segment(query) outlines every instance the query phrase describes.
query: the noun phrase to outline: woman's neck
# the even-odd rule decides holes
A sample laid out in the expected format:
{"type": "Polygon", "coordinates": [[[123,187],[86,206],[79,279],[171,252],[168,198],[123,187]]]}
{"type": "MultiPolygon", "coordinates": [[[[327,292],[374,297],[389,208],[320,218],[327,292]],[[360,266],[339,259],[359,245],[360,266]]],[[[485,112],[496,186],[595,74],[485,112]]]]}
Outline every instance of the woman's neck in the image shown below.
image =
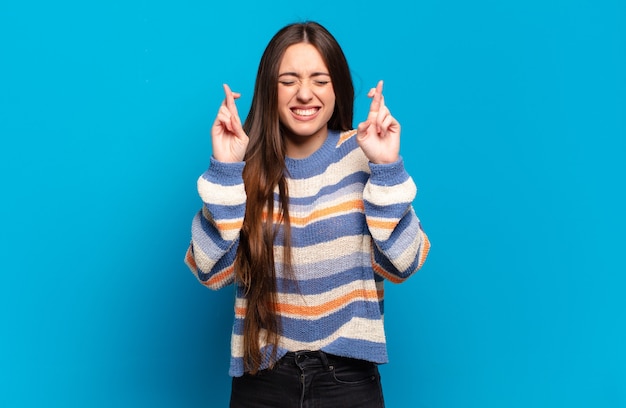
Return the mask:
{"type": "Polygon", "coordinates": [[[328,136],[328,129],[325,127],[316,132],[315,134],[306,136],[296,135],[292,133],[285,133],[284,137],[286,149],[286,156],[295,159],[303,159],[308,157],[319,149],[325,142],[328,136]]]}

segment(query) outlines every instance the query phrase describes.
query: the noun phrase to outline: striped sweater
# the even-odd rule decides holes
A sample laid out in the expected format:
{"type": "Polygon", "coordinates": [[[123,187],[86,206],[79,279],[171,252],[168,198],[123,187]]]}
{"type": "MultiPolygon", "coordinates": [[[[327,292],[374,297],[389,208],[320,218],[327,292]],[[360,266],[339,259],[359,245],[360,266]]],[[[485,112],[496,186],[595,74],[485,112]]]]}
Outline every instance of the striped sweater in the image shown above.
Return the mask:
{"type": "MultiPolygon", "coordinates": [[[[344,132],[329,131],[327,140],[315,153],[304,159],[286,159],[289,205],[292,233],[292,272],[298,284],[289,281],[282,271],[282,239],[279,233],[275,243],[277,286],[277,310],[282,326],[278,358],[288,351],[321,350],[336,355],[366,360],[379,364],[388,362],[383,322],[383,281],[388,280],[395,283],[402,282],[421,267],[429,250],[429,242],[412,207],[416,192],[415,184],[406,171],[401,159],[392,164],[378,165],[369,162],[356,142],[356,131],[344,132]]],[[[235,282],[233,264],[245,211],[246,196],[242,178],[244,163],[222,163],[211,158],[210,168],[198,179],[198,192],[205,205],[192,221],[192,239],[185,258],[186,263],[202,284],[212,289],[220,289],[235,282]]],[[[236,283],[235,291],[234,322],[232,334],[230,376],[243,376],[243,320],[245,315],[246,301],[243,288],[236,283]]],[[[272,347],[261,342],[261,349],[268,363],[272,347]]]]}

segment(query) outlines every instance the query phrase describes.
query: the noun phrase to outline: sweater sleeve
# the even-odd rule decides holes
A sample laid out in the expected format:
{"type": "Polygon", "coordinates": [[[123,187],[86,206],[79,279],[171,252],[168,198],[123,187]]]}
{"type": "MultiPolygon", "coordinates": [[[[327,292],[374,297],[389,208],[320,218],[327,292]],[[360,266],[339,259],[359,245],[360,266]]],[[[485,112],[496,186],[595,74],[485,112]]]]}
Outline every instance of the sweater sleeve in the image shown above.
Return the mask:
{"type": "Polygon", "coordinates": [[[202,209],[196,214],[192,221],[191,240],[185,258],[185,262],[194,274],[203,285],[216,290],[233,283],[234,279],[234,262],[245,211],[246,196],[242,176],[244,163],[224,163],[211,158],[209,169],[200,176],[197,183],[198,191],[203,203],[202,209]]]}
{"type": "Polygon", "coordinates": [[[430,247],[430,243],[413,208],[412,204],[417,192],[414,182],[405,169],[402,158],[396,162],[389,164],[369,164],[371,173],[363,193],[366,221],[373,239],[372,264],[376,273],[382,277],[394,283],[402,282],[422,267],[430,247]]]}

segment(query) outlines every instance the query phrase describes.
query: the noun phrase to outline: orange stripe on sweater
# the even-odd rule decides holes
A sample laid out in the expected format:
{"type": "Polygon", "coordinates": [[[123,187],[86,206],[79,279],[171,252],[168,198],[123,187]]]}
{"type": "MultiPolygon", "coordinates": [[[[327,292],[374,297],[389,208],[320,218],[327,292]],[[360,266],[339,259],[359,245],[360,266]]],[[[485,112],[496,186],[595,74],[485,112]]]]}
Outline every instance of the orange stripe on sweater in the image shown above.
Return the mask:
{"type": "Polygon", "coordinates": [[[202,281],[201,283],[206,286],[211,287],[221,287],[225,281],[231,278],[234,270],[234,266],[230,266],[214,275],[206,281],[202,281]]]}
{"type": "Polygon", "coordinates": [[[243,220],[236,220],[238,221],[220,222],[216,222],[216,225],[218,229],[222,231],[231,230],[236,230],[241,229],[241,228],[243,224],[243,220]]]}
{"type": "Polygon", "coordinates": [[[197,266],[192,251],[192,246],[190,245],[187,250],[185,257],[185,261],[193,271],[197,273],[197,266]]]}
{"type": "Polygon", "coordinates": [[[323,218],[328,218],[333,215],[356,210],[363,211],[364,207],[362,200],[351,200],[353,201],[348,201],[329,207],[314,211],[308,215],[303,217],[299,217],[291,215],[290,218],[292,224],[301,226],[323,218]]]}
{"type": "MultiPolygon", "coordinates": [[[[277,304],[277,312],[281,314],[288,314],[305,317],[313,317],[321,315],[337,310],[346,305],[356,300],[365,299],[363,300],[379,302],[379,291],[375,290],[357,289],[347,294],[320,305],[310,306],[305,306],[281,303],[277,304]]],[[[245,317],[245,307],[236,307],[236,315],[239,317],[245,317]]]]}
{"type": "Polygon", "coordinates": [[[373,262],[372,261],[372,266],[375,272],[383,277],[393,283],[401,283],[403,280],[397,276],[388,272],[378,264],[373,262]]]}
{"type": "Polygon", "coordinates": [[[367,220],[367,223],[369,227],[374,228],[392,230],[397,226],[397,221],[388,221],[371,219],[371,218],[367,220]]]}
{"type": "Polygon", "coordinates": [[[357,130],[355,129],[353,130],[352,130],[341,133],[338,141],[337,146],[338,147],[342,144],[347,140],[357,133],[357,130]]]}

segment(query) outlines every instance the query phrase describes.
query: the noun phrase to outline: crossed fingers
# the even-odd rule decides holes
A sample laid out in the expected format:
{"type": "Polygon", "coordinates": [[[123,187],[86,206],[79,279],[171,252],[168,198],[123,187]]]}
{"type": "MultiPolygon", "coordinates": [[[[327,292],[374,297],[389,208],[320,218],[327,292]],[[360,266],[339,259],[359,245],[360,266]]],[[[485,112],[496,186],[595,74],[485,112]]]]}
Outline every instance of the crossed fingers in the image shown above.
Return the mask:
{"type": "Polygon", "coordinates": [[[241,123],[235,101],[240,97],[240,93],[232,92],[230,88],[226,83],[223,86],[225,94],[225,98],[222,103],[218,112],[217,119],[220,123],[228,132],[238,134],[241,129],[241,123]]]}
{"type": "Polygon", "coordinates": [[[379,135],[384,136],[394,120],[385,104],[384,97],[382,93],[383,87],[383,82],[381,79],[375,88],[371,88],[367,96],[373,99],[371,103],[367,121],[371,125],[376,125],[376,131],[379,135]]]}

